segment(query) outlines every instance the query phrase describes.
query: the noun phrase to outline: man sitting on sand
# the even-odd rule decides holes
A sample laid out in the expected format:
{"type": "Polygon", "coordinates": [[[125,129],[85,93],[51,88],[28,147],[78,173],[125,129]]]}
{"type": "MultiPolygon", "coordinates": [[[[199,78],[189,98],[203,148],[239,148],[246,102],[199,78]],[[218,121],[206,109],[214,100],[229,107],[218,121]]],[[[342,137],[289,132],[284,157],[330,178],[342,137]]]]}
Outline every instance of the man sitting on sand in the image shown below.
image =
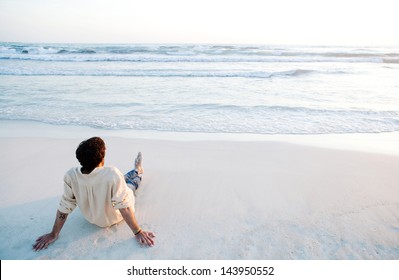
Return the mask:
{"type": "Polygon", "coordinates": [[[104,141],[98,137],[94,137],[80,143],[76,151],[76,157],[82,166],[81,168],[77,167],[71,169],[64,175],[64,193],[61,199],[52,231],[39,237],[32,248],[37,251],[47,248],[48,245],[56,241],[63,226],[69,214],[78,206],[84,216],[88,221],[101,227],[108,227],[120,222],[124,219],[140,244],[153,247],[155,235],[151,232],[143,231],[136,220],[134,212],[135,193],[141,182],[141,177],[143,172],[142,165],[142,156],[140,152],[135,161],[135,169],[124,175],[115,167],[104,167],[104,160],[106,147],[104,141]]]}

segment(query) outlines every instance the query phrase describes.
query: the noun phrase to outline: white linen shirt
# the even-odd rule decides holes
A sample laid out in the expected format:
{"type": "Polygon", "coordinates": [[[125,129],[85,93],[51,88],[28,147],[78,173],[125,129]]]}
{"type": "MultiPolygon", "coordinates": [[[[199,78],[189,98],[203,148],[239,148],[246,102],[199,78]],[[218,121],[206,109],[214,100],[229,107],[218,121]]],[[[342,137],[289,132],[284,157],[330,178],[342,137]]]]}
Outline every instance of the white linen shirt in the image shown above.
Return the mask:
{"type": "Polygon", "coordinates": [[[128,188],[124,179],[124,175],[115,167],[97,167],[89,174],[82,174],[80,167],[76,167],[69,170],[64,177],[64,192],[60,202],[58,210],[63,213],[69,214],[78,206],[83,215],[88,221],[101,227],[107,227],[122,221],[123,217],[118,209],[130,207],[134,208],[135,200],[132,189],[128,188]]]}

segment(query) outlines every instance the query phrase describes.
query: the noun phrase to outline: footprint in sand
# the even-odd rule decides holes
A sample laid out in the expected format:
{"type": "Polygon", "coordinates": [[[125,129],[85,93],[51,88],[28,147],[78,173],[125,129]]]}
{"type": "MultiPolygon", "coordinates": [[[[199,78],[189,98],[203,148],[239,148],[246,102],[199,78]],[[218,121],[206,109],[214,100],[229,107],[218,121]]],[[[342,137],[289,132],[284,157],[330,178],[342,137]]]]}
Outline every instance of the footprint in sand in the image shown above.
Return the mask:
{"type": "Polygon", "coordinates": [[[102,237],[98,237],[100,238],[95,239],[93,243],[96,245],[101,243],[105,241],[106,239],[107,238],[100,236],[102,237]]]}

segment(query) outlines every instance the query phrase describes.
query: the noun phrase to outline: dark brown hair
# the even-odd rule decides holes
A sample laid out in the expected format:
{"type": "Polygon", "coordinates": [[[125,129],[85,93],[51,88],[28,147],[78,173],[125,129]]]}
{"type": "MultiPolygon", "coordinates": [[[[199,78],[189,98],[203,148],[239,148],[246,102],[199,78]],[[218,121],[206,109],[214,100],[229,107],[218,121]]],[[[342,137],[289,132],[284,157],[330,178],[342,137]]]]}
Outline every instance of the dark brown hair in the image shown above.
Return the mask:
{"type": "Polygon", "coordinates": [[[82,170],[89,173],[95,169],[103,160],[105,156],[105,151],[106,149],[104,141],[99,137],[93,137],[81,142],[78,147],[76,151],[76,157],[82,166],[82,170]]]}

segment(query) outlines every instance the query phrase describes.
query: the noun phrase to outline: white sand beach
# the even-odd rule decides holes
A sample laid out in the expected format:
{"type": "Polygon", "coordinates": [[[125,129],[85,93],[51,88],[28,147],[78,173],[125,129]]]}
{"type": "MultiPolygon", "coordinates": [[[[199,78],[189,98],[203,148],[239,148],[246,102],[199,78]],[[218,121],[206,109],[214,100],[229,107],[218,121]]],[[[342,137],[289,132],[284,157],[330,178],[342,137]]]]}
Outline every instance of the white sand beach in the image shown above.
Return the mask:
{"type": "MultiPolygon", "coordinates": [[[[225,140],[195,140],[195,135],[190,139],[162,139],[130,135],[122,137],[88,129],[82,133],[74,132],[62,127],[40,126],[30,131],[27,125],[16,122],[1,122],[0,148],[0,221],[0,256],[1,260],[18,259],[154,259],[185,260],[278,259],[395,259],[399,259],[399,155],[395,152],[367,152],[367,145],[361,145],[364,149],[329,147],[327,140],[324,145],[306,144],[301,137],[294,138],[281,136],[275,140],[225,140]],[[138,245],[124,221],[109,228],[100,228],[87,222],[77,209],[69,217],[58,240],[46,250],[34,252],[31,247],[38,236],[51,230],[59,200],[63,190],[63,175],[70,167],[78,165],[74,152],[79,142],[91,136],[102,136],[107,146],[106,165],[115,165],[123,172],[129,171],[134,157],[139,150],[143,153],[144,179],[136,200],[136,214],[142,228],[156,232],[156,246],[144,249],[138,245]]],[[[390,143],[398,143],[395,137],[390,143]]]]}

